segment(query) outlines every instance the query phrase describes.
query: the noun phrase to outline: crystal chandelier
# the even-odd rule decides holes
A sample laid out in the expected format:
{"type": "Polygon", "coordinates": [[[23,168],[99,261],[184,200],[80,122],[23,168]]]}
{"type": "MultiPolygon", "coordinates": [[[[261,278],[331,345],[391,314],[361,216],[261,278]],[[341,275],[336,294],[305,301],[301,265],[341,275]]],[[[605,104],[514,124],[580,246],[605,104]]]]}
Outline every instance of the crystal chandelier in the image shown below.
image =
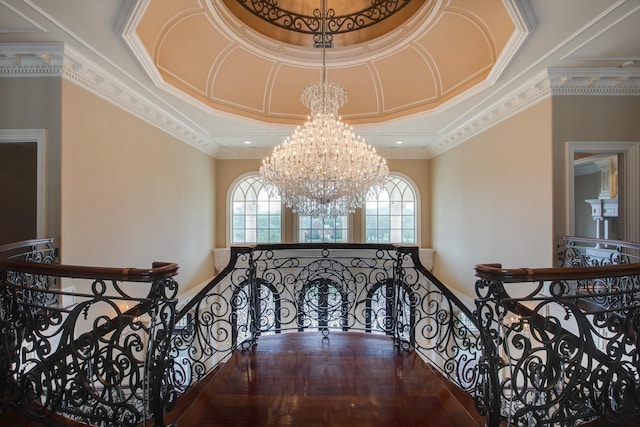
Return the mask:
{"type": "Polygon", "coordinates": [[[347,102],[347,93],[341,85],[326,82],[325,47],[331,44],[326,29],[326,0],[323,0],[322,21],[322,77],[321,81],[306,87],[301,94],[301,102],[310,109],[310,115],[304,125],[296,129],[293,135],[274,148],[271,156],[264,159],[259,171],[267,186],[278,192],[285,204],[298,214],[320,217],[331,217],[347,215],[363,205],[370,193],[377,194],[388,173],[387,162],[376,153],[375,149],[354,133],[352,128],[343,123],[338,115],[338,109],[347,102]]]}

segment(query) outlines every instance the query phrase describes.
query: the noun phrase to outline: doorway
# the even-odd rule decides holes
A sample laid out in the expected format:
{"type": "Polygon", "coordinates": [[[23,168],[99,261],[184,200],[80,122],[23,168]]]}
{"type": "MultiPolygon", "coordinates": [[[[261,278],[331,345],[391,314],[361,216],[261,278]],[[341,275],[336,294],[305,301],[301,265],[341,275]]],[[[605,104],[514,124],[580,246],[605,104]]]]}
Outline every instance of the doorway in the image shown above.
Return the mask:
{"type": "Polygon", "coordinates": [[[44,152],[45,130],[0,130],[0,199],[3,207],[0,211],[0,244],[4,244],[24,240],[45,237],[44,192],[44,152]]]}
{"type": "Polygon", "coordinates": [[[639,195],[640,185],[640,142],[609,142],[587,141],[571,141],[566,143],[567,199],[567,234],[571,236],[608,238],[612,240],[622,240],[634,242],[640,241],[640,199],[639,195]],[[588,200],[592,203],[600,199],[616,199],[616,216],[609,218],[606,225],[604,219],[597,220],[594,216],[585,220],[585,212],[582,208],[588,209],[589,217],[594,208],[590,206],[588,200]],[[595,176],[585,177],[584,170],[589,168],[598,176],[597,183],[585,184],[587,180],[596,181],[595,176]],[[616,187],[612,198],[610,193],[603,193],[614,181],[616,187]],[[585,185],[597,185],[597,194],[592,191],[585,193],[585,185]],[[588,221],[592,221],[593,232],[585,231],[589,225],[588,221]],[[602,169],[609,169],[605,174],[602,169]],[[612,169],[615,169],[616,180],[612,169]]]}

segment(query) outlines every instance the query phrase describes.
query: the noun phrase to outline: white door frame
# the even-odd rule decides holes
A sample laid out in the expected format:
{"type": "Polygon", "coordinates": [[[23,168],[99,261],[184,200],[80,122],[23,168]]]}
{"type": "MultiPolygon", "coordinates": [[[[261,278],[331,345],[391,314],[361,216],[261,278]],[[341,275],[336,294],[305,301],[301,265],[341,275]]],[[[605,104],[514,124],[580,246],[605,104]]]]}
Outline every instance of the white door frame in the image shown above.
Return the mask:
{"type": "Polygon", "coordinates": [[[565,157],[566,161],[566,192],[567,196],[566,227],[568,235],[573,236],[575,232],[575,201],[574,188],[575,182],[574,159],[576,153],[614,153],[623,155],[622,169],[623,173],[622,190],[622,209],[623,219],[621,240],[636,242],[640,242],[640,141],[567,141],[565,157]]]}
{"type": "Polygon", "coordinates": [[[47,237],[46,230],[46,214],[45,216],[46,204],[45,188],[46,180],[45,166],[46,140],[46,129],[0,129],[0,143],[11,143],[32,142],[37,144],[37,205],[36,228],[37,238],[43,238],[47,237]]]}

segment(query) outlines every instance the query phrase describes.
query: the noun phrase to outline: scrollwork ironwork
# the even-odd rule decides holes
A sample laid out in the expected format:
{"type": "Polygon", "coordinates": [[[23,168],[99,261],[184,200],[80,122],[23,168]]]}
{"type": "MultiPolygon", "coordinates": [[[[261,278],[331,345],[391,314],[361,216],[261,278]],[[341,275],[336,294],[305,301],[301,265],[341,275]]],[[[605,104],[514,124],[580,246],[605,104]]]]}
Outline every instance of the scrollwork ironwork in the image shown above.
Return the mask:
{"type": "MultiPolygon", "coordinates": [[[[250,13],[272,25],[294,32],[317,35],[322,31],[322,13],[320,9],[314,9],[312,15],[306,15],[280,7],[277,0],[236,0],[240,5],[250,13]]],[[[327,29],[327,35],[345,33],[359,30],[378,23],[390,17],[406,6],[412,0],[372,0],[369,7],[343,15],[337,15],[335,10],[331,8],[326,11],[327,29]]],[[[327,42],[319,39],[315,42],[327,42]]]]}

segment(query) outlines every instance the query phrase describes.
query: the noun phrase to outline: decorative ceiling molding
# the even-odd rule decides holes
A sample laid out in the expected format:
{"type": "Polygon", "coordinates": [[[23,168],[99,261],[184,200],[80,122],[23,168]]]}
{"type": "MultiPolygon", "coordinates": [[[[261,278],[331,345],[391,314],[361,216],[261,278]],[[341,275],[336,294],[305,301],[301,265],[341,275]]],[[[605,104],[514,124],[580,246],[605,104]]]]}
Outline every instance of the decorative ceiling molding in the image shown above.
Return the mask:
{"type": "Polygon", "coordinates": [[[538,102],[550,95],[550,88],[547,74],[545,71],[514,91],[505,96],[499,101],[491,105],[482,112],[467,120],[445,135],[437,142],[428,147],[429,157],[434,157],[450,149],[474,136],[538,102]]]}
{"type": "Polygon", "coordinates": [[[525,43],[537,25],[537,22],[529,0],[505,0],[504,4],[516,28],[510,39],[493,66],[486,80],[493,86],[499,78],[520,49],[525,43]]]}
{"type": "Polygon", "coordinates": [[[69,47],[65,48],[63,44],[0,44],[0,77],[30,77],[55,76],[62,77],[91,92],[137,117],[212,156],[216,155],[218,148],[211,138],[203,135],[192,126],[177,118],[155,103],[103,70],[69,47]]]}
{"type": "MultiPolygon", "coordinates": [[[[0,77],[24,77],[59,76],[67,79],[134,115],[213,157],[221,159],[239,159],[262,158],[270,154],[271,148],[221,148],[215,141],[215,135],[204,135],[201,130],[169,113],[156,102],[137,92],[99,67],[89,61],[74,50],[57,43],[40,44],[0,44],[0,77]]],[[[551,68],[536,76],[471,118],[465,119],[462,124],[434,139],[432,143],[424,148],[377,148],[381,155],[388,158],[432,158],[476,135],[549,96],[563,95],[640,96],[640,68],[551,68]]]]}
{"type": "Polygon", "coordinates": [[[64,55],[64,45],[60,43],[28,44],[12,44],[2,43],[0,46],[0,76],[8,77],[31,77],[54,76],[61,76],[62,74],[64,55]]]}
{"type": "MultiPolygon", "coordinates": [[[[216,155],[216,159],[262,159],[272,154],[272,148],[253,148],[223,148],[218,151],[216,155]]],[[[426,159],[430,158],[429,151],[425,148],[376,148],[377,153],[387,159],[426,159]]]]}
{"type": "Polygon", "coordinates": [[[548,71],[552,95],[589,95],[632,96],[640,95],[640,69],[636,68],[550,68],[548,71]]]}

